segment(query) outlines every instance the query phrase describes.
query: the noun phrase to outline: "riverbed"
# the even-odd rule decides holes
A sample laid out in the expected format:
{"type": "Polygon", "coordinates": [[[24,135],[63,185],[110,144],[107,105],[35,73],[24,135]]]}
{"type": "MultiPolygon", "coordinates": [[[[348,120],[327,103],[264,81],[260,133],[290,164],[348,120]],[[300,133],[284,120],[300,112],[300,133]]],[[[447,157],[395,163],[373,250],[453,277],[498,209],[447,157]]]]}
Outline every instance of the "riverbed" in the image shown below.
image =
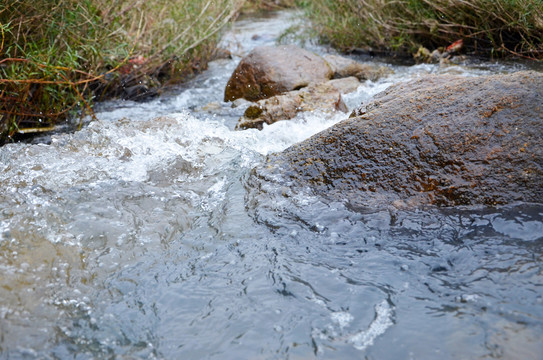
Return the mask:
{"type": "MultiPolygon", "coordinates": [[[[188,83],[170,90],[151,102],[111,101],[97,106],[97,120],[88,122],[80,131],[57,134],[36,143],[7,144],[0,151],[0,359],[394,359],[543,359],[543,205],[521,203],[499,208],[486,207],[391,209],[359,212],[303,191],[294,193],[278,184],[255,179],[251,170],[263,164],[267,155],[284,149],[348,117],[343,113],[308,112],[257,130],[235,131],[234,126],[245,109],[222,101],[226,82],[242,56],[256,46],[273,44],[295,19],[295,13],[278,12],[256,19],[241,19],[224,35],[222,44],[234,57],[211,62],[208,70],[188,83]]],[[[398,65],[382,59],[372,59],[395,72],[379,81],[362,83],[357,92],[343,96],[350,110],[393,84],[429,74],[449,73],[476,76],[524,70],[524,64],[472,61],[441,65],[398,65]]],[[[322,54],[333,50],[308,42],[309,50],[322,54]]]]}

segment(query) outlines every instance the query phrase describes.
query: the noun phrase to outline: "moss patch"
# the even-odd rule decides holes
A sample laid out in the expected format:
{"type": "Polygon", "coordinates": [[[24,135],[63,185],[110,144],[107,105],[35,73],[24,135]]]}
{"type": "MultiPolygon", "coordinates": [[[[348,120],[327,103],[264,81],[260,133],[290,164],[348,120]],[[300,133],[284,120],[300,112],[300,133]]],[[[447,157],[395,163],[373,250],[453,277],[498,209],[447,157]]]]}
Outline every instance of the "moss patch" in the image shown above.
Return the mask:
{"type": "Polygon", "coordinates": [[[259,117],[263,112],[263,110],[260,106],[254,105],[250,106],[249,106],[244,113],[244,116],[250,119],[255,119],[259,117]]]}

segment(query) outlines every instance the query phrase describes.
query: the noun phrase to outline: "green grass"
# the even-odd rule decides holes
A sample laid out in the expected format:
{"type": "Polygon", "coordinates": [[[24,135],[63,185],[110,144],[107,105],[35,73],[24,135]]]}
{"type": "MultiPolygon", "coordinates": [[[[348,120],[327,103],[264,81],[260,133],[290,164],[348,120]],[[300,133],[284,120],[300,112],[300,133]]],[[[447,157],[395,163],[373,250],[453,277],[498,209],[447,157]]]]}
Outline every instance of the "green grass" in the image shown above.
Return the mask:
{"type": "Polygon", "coordinates": [[[213,54],[219,33],[226,23],[236,17],[246,0],[157,0],[149,1],[127,0],[3,0],[0,4],[0,131],[4,140],[23,128],[50,126],[77,114],[92,113],[91,107],[94,100],[116,94],[113,90],[121,79],[136,83],[142,79],[151,79],[155,84],[181,81],[193,72],[203,69],[213,54]]]}
{"type": "Polygon", "coordinates": [[[307,15],[311,19],[315,33],[324,41],[338,48],[346,51],[357,48],[387,51],[414,52],[421,46],[431,49],[446,46],[459,39],[463,39],[467,51],[490,56],[503,56],[512,55],[537,59],[543,59],[543,0],[388,0],[305,0],[304,5],[307,15]]]}

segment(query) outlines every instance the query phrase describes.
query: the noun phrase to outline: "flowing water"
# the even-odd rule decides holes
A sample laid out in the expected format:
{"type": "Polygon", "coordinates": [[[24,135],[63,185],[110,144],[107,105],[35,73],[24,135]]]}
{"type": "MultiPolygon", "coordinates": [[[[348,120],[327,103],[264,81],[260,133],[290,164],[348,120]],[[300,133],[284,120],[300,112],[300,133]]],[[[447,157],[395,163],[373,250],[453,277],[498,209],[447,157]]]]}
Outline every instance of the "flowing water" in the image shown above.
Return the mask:
{"type": "MultiPolygon", "coordinates": [[[[244,110],[222,102],[223,89],[239,58],[218,61],[192,82],[149,103],[111,102],[99,106],[98,119],[77,132],[52,136],[49,144],[10,144],[0,148],[0,359],[362,359],[543,359],[543,205],[518,204],[504,208],[484,208],[391,210],[359,213],[323,199],[254,178],[250,171],[264,162],[266,154],[279,151],[345,118],[345,114],[308,113],[258,130],[234,131],[235,122],[244,110]]],[[[375,83],[368,81],[345,99],[351,108],[396,82],[430,73],[456,73],[472,76],[516,70],[520,67],[481,62],[476,66],[391,66],[396,73],[375,83]]],[[[256,45],[271,44],[292,21],[288,12],[266,18],[240,21],[225,35],[224,45],[239,57],[256,45]]],[[[312,45],[312,51],[324,52],[329,50],[312,45]]]]}

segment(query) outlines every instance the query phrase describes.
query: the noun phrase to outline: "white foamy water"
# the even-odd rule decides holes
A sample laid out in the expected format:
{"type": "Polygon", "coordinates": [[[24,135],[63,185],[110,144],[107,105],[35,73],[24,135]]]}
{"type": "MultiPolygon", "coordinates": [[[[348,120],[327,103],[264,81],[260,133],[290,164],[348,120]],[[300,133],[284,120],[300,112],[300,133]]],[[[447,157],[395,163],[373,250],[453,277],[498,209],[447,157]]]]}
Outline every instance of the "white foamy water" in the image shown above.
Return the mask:
{"type": "Polygon", "coordinates": [[[149,172],[158,165],[165,164],[180,158],[188,162],[195,168],[200,168],[211,158],[231,149],[238,152],[244,161],[243,166],[250,167],[255,165],[261,158],[250,153],[265,155],[271,152],[277,152],[328,127],[344,118],[344,114],[340,113],[327,118],[318,113],[306,114],[291,122],[281,122],[265,127],[262,131],[250,130],[241,132],[231,130],[221,121],[210,119],[198,119],[186,112],[146,120],[132,121],[127,118],[122,118],[116,121],[94,121],[86,128],[72,135],[58,135],[53,137],[51,145],[8,145],[3,148],[3,161],[0,165],[6,176],[2,183],[8,188],[29,181],[51,189],[59,189],[83,183],[88,184],[114,179],[128,181],[146,181],[149,172]]]}
{"type": "Polygon", "coordinates": [[[361,331],[353,335],[349,336],[348,341],[353,344],[354,347],[359,350],[365,350],[367,347],[372,345],[377,337],[385,333],[386,330],[393,325],[392,315],[393,317],[393,310],[385,299],[383,301],[375,306],[375,318],[366,330],[361,331]]]}

